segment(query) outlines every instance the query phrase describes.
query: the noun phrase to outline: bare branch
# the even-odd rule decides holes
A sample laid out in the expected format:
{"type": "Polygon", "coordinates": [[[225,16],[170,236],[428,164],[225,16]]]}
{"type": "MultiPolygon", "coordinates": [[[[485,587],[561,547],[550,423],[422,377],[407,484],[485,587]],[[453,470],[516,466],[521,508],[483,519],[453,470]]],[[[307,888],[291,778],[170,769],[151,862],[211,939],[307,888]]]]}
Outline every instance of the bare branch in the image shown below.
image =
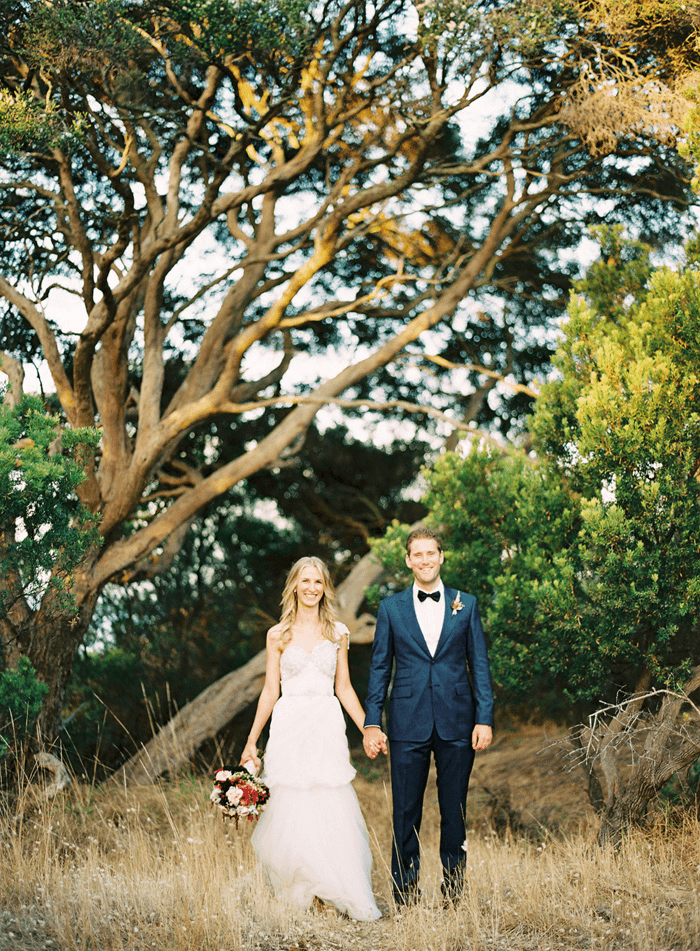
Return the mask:
{"type": "Polygon", "coordinates": [[[75,425],[75,403],[73,391],[65,371],[54,333],[50,328],[44,316],[28,298],[22,294],[0,275],[0,294],[13,305],[17,308],[37,334],[40,342],[62,405],[70,422],[75,425]]]}
{"type": "Polygon", "coordinates": [[[248,412],[261,408],[283,405],[297,406],[306,405],[336,405],[343,408],[363,408],[379,412],[398,409],[411,413],[427,415],[440,420],[457,430],[472,433],[502,448],[502,444],[488,433],[477,430],[472,422],[463,422],[428,404],[418,404],[403,400],[374,401],[369,399],[356,399],[336,397],[322,397],[311,395],[283,395],[249,402],[244,404],[226,403],[221,406],[222,411],[236,414],[248,412]]]}

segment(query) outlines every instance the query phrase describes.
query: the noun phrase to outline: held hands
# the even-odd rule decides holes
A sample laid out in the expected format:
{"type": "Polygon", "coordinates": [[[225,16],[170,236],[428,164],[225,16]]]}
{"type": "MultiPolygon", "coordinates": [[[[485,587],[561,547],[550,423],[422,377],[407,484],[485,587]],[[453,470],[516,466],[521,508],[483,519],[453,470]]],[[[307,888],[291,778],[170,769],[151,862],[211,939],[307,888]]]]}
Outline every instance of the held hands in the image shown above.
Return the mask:
{"type": "Polygon", "coordinates": [[[239,763],[244,766],[249,761],[253,761],[256,771],[260,769],[261,762],[257,755],[257,751],[256,744],[249,740],[246,745],[241,755],[239,763]]]}
{"type": "Polygon", "coordinates": [[[481,724],[476,724],[472,733],[472,748],[477,751],[486,749],[490,744],[492,740],[492,729],[490,726],[481,724]]]}
{"type": "Polygon", "coordinates": [[[363,736],[363,745],[365,753],[370,759],[374,759],[381,752],[387,755],[387,737],[379,727],[373,726],[365,728],[363,736]]]}

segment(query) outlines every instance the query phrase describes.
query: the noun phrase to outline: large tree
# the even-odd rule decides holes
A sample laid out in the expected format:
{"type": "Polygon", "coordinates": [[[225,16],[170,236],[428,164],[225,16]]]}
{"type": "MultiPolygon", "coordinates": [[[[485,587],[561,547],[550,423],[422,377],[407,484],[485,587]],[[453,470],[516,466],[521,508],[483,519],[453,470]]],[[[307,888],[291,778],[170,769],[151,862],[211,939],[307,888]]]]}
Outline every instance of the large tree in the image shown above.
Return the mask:
{"type": "Polygon", "coordinates": [[[23,604],[0,619],[5,665],[24,654],[50,688],[40,724],[46,736],[55,734],[66,680],[104,584],[148,577],[171,564],[192,521],[232,487],[265,468],[273,472],[295,451],[321,405],[359,401],[411,410],[421,389],[429,411],[489,422],[497,406],[486,398],[497,380],[508,375],[516,411],[530,400],[522,386],[547,358],[546,335],[531,332],[554,314],[576,266],[551,250],[575,248],[585,224],[601,215],[630,220],[658,241],[668,234],[667,199],[680,200],[677,154],[658,134],[671,134],[673,117],[653,115],[649,136],[637,121],[599,143],[576,133],[577,109],[566,115],[568,97],[579,106],[590,76],[604,82],[606,65],[632,67],[634,51],[610,45],[577,4],[531,2],[411,4],[403,0],[329,2],[196,0],[145,3],[126,0],[15,0],[0,9],[1,226],[0,297],[7,303],[2,326],[4,350],[25,361],[39,356],[48,366],[66,427],[98,427],[102,439],[78,491],[82,503],[99,516],[102,544],[93,546],[73,574],[72,593],[78,617],[63,615],[49,593],[38,605],[23,604]],[[443,327],[427,341],[440,352],[426,355],[416,343],[426,330],[443,327]],[[421,364],[432,370],[419,385],[421,364]]]}

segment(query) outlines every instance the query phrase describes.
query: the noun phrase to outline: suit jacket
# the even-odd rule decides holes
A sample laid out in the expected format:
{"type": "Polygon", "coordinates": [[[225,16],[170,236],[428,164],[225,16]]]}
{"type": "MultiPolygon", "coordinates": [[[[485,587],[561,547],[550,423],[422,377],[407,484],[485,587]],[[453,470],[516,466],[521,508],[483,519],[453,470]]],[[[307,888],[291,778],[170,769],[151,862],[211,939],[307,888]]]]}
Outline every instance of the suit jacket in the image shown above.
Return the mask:
{"type": "Polygon", "coordinates": [[[395,662],[395,672],[389,705],[387,734],[390,740],[427,741],[435,728],[442,740],[470,738],[475,723],[493,726],[493,696],[486,644],[476,599],[460,591],[462,609],[454,613],[450,605],[459,592],[445,586],[445,614],[441,635],[433,657],[429,652],[415,613],[412,587],[380,602],[372,652],[366,708],[365,725],[379,725],[395,662]]]}

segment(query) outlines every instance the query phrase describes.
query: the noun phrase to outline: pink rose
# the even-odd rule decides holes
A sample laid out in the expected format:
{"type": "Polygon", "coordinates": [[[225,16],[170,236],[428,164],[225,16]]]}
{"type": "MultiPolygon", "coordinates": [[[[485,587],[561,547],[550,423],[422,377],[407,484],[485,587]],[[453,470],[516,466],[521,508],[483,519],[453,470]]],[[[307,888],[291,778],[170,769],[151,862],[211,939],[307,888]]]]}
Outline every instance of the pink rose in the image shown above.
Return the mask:
{"type": "Polygon", "coordinates": [[[226,793],[226,797],[230,804],[236,806],[241,800],[242,796],[242,792],[239,788],[235,787],[231,787],[226,793]]]}

